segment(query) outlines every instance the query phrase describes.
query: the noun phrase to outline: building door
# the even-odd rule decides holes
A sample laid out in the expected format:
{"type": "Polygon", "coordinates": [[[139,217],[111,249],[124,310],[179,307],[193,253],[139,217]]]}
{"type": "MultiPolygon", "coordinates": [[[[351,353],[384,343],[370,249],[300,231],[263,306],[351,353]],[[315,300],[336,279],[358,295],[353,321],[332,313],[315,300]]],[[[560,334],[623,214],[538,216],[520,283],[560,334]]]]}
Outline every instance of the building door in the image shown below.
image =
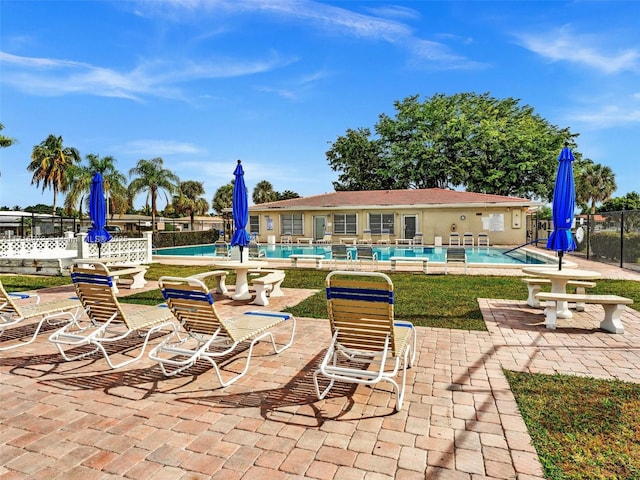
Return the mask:
{"type": "Polygon", "coordinates": [[[318,240],[323,238],[326,230],[326,216],[313,216],[313,236],[314,240],[318,240]]]}
{"type": "Polygon", "coordinates": [[[414,239],[417,229],[417,219],[415,215],[405,215],[403,218],[403,238],[408,239],[414,239]]]}

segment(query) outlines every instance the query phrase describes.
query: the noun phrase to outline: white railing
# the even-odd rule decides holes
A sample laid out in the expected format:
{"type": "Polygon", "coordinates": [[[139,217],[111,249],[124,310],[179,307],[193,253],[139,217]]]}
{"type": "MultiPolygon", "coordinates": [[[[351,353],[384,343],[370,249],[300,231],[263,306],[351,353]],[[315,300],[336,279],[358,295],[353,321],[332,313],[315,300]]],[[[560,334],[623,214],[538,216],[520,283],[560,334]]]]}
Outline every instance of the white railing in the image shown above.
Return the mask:
{"type": "Polygon", "coordinates": [[[34,237],[33,238],[7,239],[0,239],[0,257],[13,258],[61,258],[68,257],[76,251],[76,238],[56,238],[34,237]]]}
{"type": "MultiPolygon", "coordinates": [[[[62,258],[87,258],[98,257],[98,244],[84,242],[87,234],[81,233],[74,238],[41,238],[37,237],[20,239],[0,239],[0,258],[30,258],[39,259],[62,258]]],[[[124,257],[127,263],[150,263],[152,259],[152,232],[145,232],[143,238],[113,238],[101,246],[100,256],[105,257],[124,257]]]]}

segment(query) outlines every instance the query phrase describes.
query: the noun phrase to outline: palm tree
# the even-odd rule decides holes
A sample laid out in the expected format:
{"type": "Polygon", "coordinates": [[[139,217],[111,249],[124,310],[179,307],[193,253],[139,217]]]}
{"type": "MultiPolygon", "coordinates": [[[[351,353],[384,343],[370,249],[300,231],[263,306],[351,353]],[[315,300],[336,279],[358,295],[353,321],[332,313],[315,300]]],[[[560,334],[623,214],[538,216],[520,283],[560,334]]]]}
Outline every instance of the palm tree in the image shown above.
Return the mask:
{"type": "MultiPolygon", "coordinates": [[[[5,148],[10,146],[17,142],[16,141],[15,139],[14,139],[0,134],[0,148],[5,148]]],[[[4,130],[4,125],[0,122],[0,131],[4,130]]],[[[1,176],[1,171],[0,174],[1,176]]]]}
{"type": "Polygon", "coordinates": [[[50,187],[53,191],[53,212],[54,216],[56,212],[57,192],[67,192],[69,185],[69,174],[70,168],[81,161],[80,155],[77,149],[64,146],[62,137],[50,134],[43,142],[33,148],[31,157],[32,161],[28,166],[27,170],[34,173],[31,183],[39,186],[42,182],[42,191],[50,187]]]}
{"type": "Polygon", "coordinates": [[[69,173],[70,188],[65,200],[65,208],[69,213],[77,204],[81,222],[82,220],[83,203],[86,203],[93,177],[97,171],[103,175],[104,183],[104,189],[108,199],[108,209],[112,217],[114,213],[125,213],[128,206],[128,197],[125,185],[126,177],[115,168],[116,159],[110,156],[101,157],[95,154],[89,154],[85,157],[89,165],[72,166],[69,173]]]}
{"type": "Polygon", "coordinates": [[[603,202],[610,198],[617,187],[615,180],[615,175],[610,167],[595,163],[589,159],[584,159],[576,174],[576,198],[579,203],[587,204],[591,202],[590,211],[593,215],[596,211],[596,203],[603,202]]]}
{"type": "Polygon", "coordinates": [[[222,215],[224,209],[232,207],[233,203],[233,192],[234,182],[233,180],[228,184],[224,185],[219,188],[216,192],[213,199],[212,206],[218,215],[222,215]]]}
{"type": "Polygon", "coordinates": [[[257,183],[253,191],[252,197],[254,204],[261,204],[277,200],[278,193],[274,191],[273,186],[270,182],[264,180],[257,183]]]}
{"type": "Polygon", "coordinates": [[[163,159],[159,157],[150,160],[140,159],[135,166],[129,170],[129,176],[138,176],[129,183],[128,191],[131,199],[143,191],[147,191],[146,206],[148,206],[150,198],[151,202],[152,230],[156,228],[155,220],[157,213],[157,196],[160,191],[165,191],[165,197],[168,205],[169,201],[168,194],[172,194],[177,188],[179,181],[178,176],[171,171],[164,168],[163,159]]]}
{"type": "Polygon", "coordinates": [[[178,191],[179,192],[178,196],[174,198],[173,205],[177,213],[182,214],[187,214],[190,216],[191,230],[194,231],[195,215],[204,215],[209,209],[209,204],[202,196],[205,192],[202,182],[194,181],[184,181],[179,184],[178,191]]]}
{"type": "MultiPolygon", "coordinates": [[[[0,134],[0,148],[5,148],[10,146],[17,142],[16,141],[15,139],[14,139],[0,134]]],[[[4,125],[0,122],[0,131],[4,130],[4,125]]]]}

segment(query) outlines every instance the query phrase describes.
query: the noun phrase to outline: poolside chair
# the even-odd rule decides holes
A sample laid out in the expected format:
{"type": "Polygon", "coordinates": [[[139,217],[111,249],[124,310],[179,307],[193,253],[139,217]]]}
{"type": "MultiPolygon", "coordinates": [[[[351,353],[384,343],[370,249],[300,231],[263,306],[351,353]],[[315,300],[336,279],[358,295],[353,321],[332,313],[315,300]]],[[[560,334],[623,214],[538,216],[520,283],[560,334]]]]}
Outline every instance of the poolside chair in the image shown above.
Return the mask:
{"type": "Polygon", "coordinates": [[[262,258],[266,258],[266,251],[265,249],[261,249],[258,243],[254,241],[253,241],[248,244],[249,251],[249,258],[255,259],[262,258]]]}
{"type": "Polygon", "coordinates": [[[0,281],[0,341],[2,336],[9,327],[13,327],[33,318],[41,317],[32,336],[29,340],[0,347],[0,351],[8,350],[32,343],[36,338],[45,321],[48,325],[56,325],[65,322],[58,317],[68,317],[71,322],[82,313],[82,306],[78,299],[69,299],[40,303],[40,298],[38,294],[15,293],[8,293],[0,281]],[[26,300],[33,302],[24,304],[26,300]]]}
{"type": "Polygon", "coordinates": [[[489,247],[490,246],[488,234],[485,232],[480,232],[478,235],[477,241],[477,245],[478,247],[483,246],[489,247]]]}
{"type": "Polygon", "coordinates": [[[356,259],[361,269],[363,262],[371,262],[372,270],[376,270],[378,266],[378,257],[377,252],[374,252],[372,247],[363,245],[357,245],[356,250],[356,259]]]}
{"type": "Polygon", "coordinates": [[[215,255],[215,256],[220,257],[230,257],[230,245],[225,242],[221,242],[219,241],[214,243],[215,255]]]}
{"type": "Polygon", "coordinates": [[[331,258],[333,267],[336,267],[336,261],[338,260],[345,261],[348,269],[350,268],[352,260],[351,250],[348,249],[346,245],[342,244],[336,244],[331,246],[331,258]]]}
{"type": "Polygon", "coordinates": [[[170,309],[157,307],[147,307],[134,313],[124,313],[114,291],[114,280],[106,266],[96,262],[93,269],[72,267],[71,276],[78,296],[86,314],[86,320],[76,319],[52,334],[49,339],[58,349],[64,359],[68,361],[76,360],[90,355],[98,351],[102,353],[110,367],[114,369],[129,365],[142,357],[151,335],[164,329],[175,332],[176,328],[170,309]],[[139,354],[120,363],[114,363],[107,351],[106,347],[112,345],[116,346],[126,344],[130,346],[131,339],[144,338],[142,345],[136,342],[136,348],[140,349],[139,354]],[[85,345],[96,347],[92,350],[73,356],[68,355],[63,347],[75,347],[85,345]]]}
{"type": "Polygon", "coordinates": [[[381,238],[376,242],[379,244],[390,244],[390,231],[387,229],[382,229],[381,232],[381,238]]]}
{"type": "Polygon", "coordinates": [[[372,244],[372,237],[370,228],[365,230],[363,230],[362,237],[363,238],[359,239],[357,243],[362,244],[372,244]]]}
{"type": "Polygon", "coordinates": [[[459,246],[461,245],[460,238],[460,234],[456,232],[454,232],[450,234],[449,239],[449,246],[459,246]]]}
{"type": "Polygon", "coordinates": [[[417,232],[413,238],[413,245],[423,245],[423,235],[421,232],[417,232]]]}
{"type": "Polygon", "coordinates": [[[445,274],[449,273],[448,272],[448,264],[463,264],[464,268],[464,273],[467,274],[467,261],[466,250],[463,248],[447,248],[446,253],[445,270],[445,274]]]}
{"type": "Polygon", "coordinates": [[[185,332],[176,331],[150,352],[148,357],[158,362],[164,375],[171,376],[186,370],[201,359],[210,362],[214,368],[220,384],[225,387],[239,380],[248,370],[254,345],[261,340],[270,338],[275,354],[279,353],[292,344],[295,332],[296,321],[294,316],[288,313],[263,311],[247,312],[229,319],[221,319],[215,307],[213,297],[204,283],[197,279],[164,276],[159,279],[159,284],[170,311],[181,324],[185,332]],[[240,345],[250,342],[245,365],[242,371],[225,381],[222,379],[219,362],[227,362],[240,345]],[[272,329],[286,321],[291,321],[291,334],[287,344],[277,346],[272,329]]]}
{"type": "Polygon", "coordinates": [[[292,243],[292,237],[290,233],[286,233],[281,236],[280,241],[281,245],[291,245],[292,243]]]}
{"type": "Polygon", "coordinates": [[[393,284],[387,275],[376,272],[372,273],[333,271],[325,279],[328,313],[332,337],[330,345],[320,366],[314,373],[314,383],[318,399],[324,399],[336,381],[370,385],[374,385],[384,380],[392,384],[396,395],[395,411],[401,410],[404,397],[407,368],[411,367],[415,359],[416,349],[416,338],[414,326],[409,322],[398,322],[394,320],[394,295],[393,284]],[[328,385],[321,391],[319,377],[326,377],[329,381],[328,385]],[[402,377],[399,384],[395,379],[401,371],[402,377]]]}
{"type": "Polygon", "coordinates": [[[332,233],[330,232],[324,232],[324,235],[322,239],[320,239],[316,240],[316,243],[319,244],[332,244],[333,240],[332,239],[332,233]]]}
{"type": "Polygon", "coordinates": [[[465,232],[463,235],[462,240],[462,245],[465,246],[469,246],[473,247],[474,245],[474,237],[473,233],[469,232],[465,232]]]}

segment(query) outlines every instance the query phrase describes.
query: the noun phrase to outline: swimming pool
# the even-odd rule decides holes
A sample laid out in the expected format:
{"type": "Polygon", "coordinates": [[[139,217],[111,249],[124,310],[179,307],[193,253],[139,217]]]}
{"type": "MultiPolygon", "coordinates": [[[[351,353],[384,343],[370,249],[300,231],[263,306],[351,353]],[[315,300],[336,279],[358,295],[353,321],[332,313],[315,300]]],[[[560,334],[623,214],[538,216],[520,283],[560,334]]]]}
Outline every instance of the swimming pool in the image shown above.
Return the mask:
{"type": "MultiPolygon", "coordinates": [[[[520,249],[507,253],[510,248],[488,247],[466,247],[468,263],[473,264],[500,265],[525,265],[548,264],[554,263],[554,258],[545,256],[533,251],[525,249],[520,249]]],[[[422,246],[418,247],[396,246],[373,246],[373,251],[377,253],[379,260],[384,261],[394,256],[428,258],[430,262],[445,262],[446,256],[446,247],[436,247],[422,246]]],[[[331,259],[331,247],[327,245],[294,245],[290,246],[272,245],[261,245],[258,249],[265,251],[267,259],[285,259],[294,254],[307,254],[322,255],[327,259],[331,259]]],[[[153,255],[168,256],[215,256],[215,248],[213,244],[195,246],[164,248],[155,250],[153,255]]],[[[356,257],[356,247],[347,248],[352,251],[352,258],[356,257]]]]}

